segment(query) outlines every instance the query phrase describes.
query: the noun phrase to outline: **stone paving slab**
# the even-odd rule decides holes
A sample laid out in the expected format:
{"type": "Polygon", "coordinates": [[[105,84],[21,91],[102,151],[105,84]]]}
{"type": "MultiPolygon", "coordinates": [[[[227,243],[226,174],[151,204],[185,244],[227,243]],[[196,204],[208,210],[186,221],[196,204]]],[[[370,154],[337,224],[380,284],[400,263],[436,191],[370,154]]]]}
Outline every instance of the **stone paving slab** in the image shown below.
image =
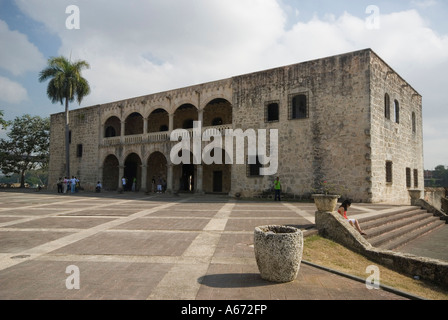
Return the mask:
{"type": "MultiPolygon", "coordinates": [[[[258,272],[253,251],[253,231],[256,226],[270,224],[290,224],[304,229],[312,225],[314,206],[309,204],[238,201],[220,196],[200,196],[186,195],[176,196],[130,193],[119,194],[115,193],[60,195],[52,193],[0,192],[0,242],[0,299],[81,299],[98,300],[102,299],[161,300],[298,300],[302,299],[341,300],[401,300],[404,296],[381,290],[368,290],[364,283],[313,267],[302,263],[298,278],[293,282],[285,284],[274,284],[262,280],[258,272]],[[67,280],[75,275],[65,271],[71,266],[75,266],[79,271],[80,289],[67,289],[67,280]],[[30,216],[22,216],[24,210],[30,210],[30,216]],[[61,213],[52,209],[64,207],[61,213]],[[19,219],[13,221],[15,211],[19,219]],[[52,210],[43,211],[48,205],[52,210]],[[1,216],[7,210],[8,216],[1,216]],[[121,209],[123,214],[116,215],[121,209]]],[[[373,207],[361,211],[377,210],[373,207]]]]}

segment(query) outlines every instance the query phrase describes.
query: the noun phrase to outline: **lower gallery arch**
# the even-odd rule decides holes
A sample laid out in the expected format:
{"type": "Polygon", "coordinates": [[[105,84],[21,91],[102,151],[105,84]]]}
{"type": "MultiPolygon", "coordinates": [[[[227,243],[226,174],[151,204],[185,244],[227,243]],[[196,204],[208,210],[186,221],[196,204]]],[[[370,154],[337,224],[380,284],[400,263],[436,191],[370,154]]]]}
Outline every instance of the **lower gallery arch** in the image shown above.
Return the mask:
{"type": "Polygon", "coordinates": [[[147,164],[147,170],[146,189],[150,192],[157,192],[157,185],[161,185],[163,193],[166,189],[167,183],[167,162],[166,158],[162,153],[157,151],[151,154],[148,159],[147,164]]]}
{"type": "MultiPolygon", "coordinates": [[[[178,164],[173,167],[173,175],[174,177],[173,182],[173,186],[174,190],[178,190],[180,192],[194,192],[197,188],[197,165],[193,165],[193,155],[190,151],[190,164],[182,163],[178,164]]],[[[181,154],[178,155],[181,157],[181,154]]]]}
{"type": "Polygon", "coordinates": [[[221,164],[217,164],[213,163],[208,165],[203,165],[203,191],[207,193],[224,193],[228,194],[231,189],[231,165],[226,163],[226,159],[229,157],[223,149],[219,149],[221,150],[222,158],[221,164]]]}
{"type": "Polygon", "coordinates": [[[105,159],[103,165],[103,180],[102,184],[104,190],[113,191],[117,190],[119,186],[118,184],[119,180],[119,162],[116,156],[114,155],[108,155],[105,159]]]}
{"type": "Polygon", "coordinates": [[[124,191],[136,191],[140,190],[141,184],[141,179],[142,163],[140,157],[135,153],[131,153],[126,157],[124,171],[124,178],[128,179],[124,191]],[[135,179],[135,186],[133,184],[135,179]]]}

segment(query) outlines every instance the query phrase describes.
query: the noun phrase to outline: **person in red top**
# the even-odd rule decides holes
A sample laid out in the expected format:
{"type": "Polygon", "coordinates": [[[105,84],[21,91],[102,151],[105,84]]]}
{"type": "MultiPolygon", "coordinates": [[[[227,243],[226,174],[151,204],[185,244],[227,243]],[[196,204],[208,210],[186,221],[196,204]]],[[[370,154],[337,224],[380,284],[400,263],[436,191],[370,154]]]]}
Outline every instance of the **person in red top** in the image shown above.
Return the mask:
{"type": "Polygon", "coordinates": [[[347,210],[351,205],[351,201],[349,200],[345,200],[340,206],[338,210],[338,212],[344,219],[348,220],[349,223],[356,228],[361,235],[365,235],[367,234],[363,232],[360,226],[358,221],[355,219],[349,219],[347,216],[347,210]]]}

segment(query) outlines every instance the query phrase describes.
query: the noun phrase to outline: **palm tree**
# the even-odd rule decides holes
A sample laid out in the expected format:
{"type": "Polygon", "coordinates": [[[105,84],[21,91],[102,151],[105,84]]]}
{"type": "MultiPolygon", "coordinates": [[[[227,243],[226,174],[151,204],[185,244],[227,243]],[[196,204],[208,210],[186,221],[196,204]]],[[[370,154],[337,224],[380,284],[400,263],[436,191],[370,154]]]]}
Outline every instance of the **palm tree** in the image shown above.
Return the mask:
{"type": "Polygon", "coordinates": [[[43,82],[50,79],[47,89],[47,94],[52,103],[60,102],[62,106],[65,101],[65,144],[66,166],[66,174],[68,178],[70,174],[69,137],[69,102],[73,102],[76,99],[80,105],[82,99],[90,93],[90,88],[87,80],[81,76],[81,70],[85,68],[90,68],[89,64],[85,61],[81,60],[73,62],[73,63],[63,56],[48,58],[48,64],[46,68],[39,73],[39,82],[43,82]]]}

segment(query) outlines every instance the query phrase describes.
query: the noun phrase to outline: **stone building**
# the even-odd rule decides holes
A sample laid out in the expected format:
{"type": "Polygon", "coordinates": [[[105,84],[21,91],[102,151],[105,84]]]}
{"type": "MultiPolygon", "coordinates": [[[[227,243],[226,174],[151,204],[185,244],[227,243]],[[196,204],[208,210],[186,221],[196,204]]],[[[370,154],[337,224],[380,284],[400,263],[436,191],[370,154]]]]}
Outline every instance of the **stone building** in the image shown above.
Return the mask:
{"type": "MultiPolygon", "coordinates": [[[[283,192],[298,196],[310,195],[321,181],[344,187],[343,196],[362,202],[410,204],[410,190],[424,190],[422,116],[422,97],[371,49],[358,51],[234,77],[226,79],[70,111],[70,161],[71,173],[80,179],[84,188],[93,190],[97,181],[101,180],[106,190],[118,190],[122,187],[120,178],[125,177],[131,182],[135,177],[139,192],[153,191],[153,181],[163,180],[164,189],[168,192],[187,192],[239,194],[243,197],[255,196],[271,189],[276,175],[281,179],[283,192]],[[202,125],[200,130],[225,135],[228,129],[254,130],[260,136],[261,129],[274,130],[278,133],[278,171],[271,175],[260,175],[262,164],[246,154],[244,163],[235,162],[236,153],[222,145],[223,164],[196,162],[176,164],[172,161],[171,149],[180,142],[170,140],[171,132],[183,129],[187,136],[193,137],[194,123],[202,125]]],[[[65,173],[64,132],[64,112],[51,115],[51,137],[49,185],[55,189],[57,179],[65,173]]],[[[202,135],[202,149],[214,141],[202,135]]],[[[276,141],[267,140],[268,146],[276,141]]],[[[247,139],[245,147],[252,143],[247,139]]]]}

